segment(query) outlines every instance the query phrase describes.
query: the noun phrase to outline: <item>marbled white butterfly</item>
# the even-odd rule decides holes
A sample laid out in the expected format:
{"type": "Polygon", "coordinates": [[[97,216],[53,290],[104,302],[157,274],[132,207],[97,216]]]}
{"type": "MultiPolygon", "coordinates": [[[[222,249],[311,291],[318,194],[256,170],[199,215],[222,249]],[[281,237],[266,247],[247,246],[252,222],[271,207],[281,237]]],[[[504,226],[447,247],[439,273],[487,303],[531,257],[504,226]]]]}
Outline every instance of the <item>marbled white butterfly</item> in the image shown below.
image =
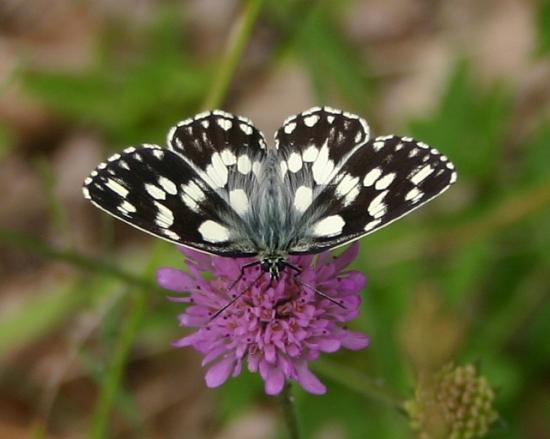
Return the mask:
{"type": "Polygon", "coordinates": [[[274,147],[268,147],[262,133],[247,119],[218,110],[201,113],[176,125],[168,133],[168,148],[146,144],[128,148],[99,165],[84,182],[83,195],[101,209],[137,228],[163,239],[208,253],[231,257],[257,256],[257,263],[276,280],[282,268],[290,265],[287,261],[288,255],[316,253],[354,241],[383,227],[403,216],[445,191],[457,178],[453,164],[435,149],[410,137],[386,136],[369,139],[369,128],[366,121],[356,115],[327,107],[315,107],[287,119],[276,133],[274,147]]]}

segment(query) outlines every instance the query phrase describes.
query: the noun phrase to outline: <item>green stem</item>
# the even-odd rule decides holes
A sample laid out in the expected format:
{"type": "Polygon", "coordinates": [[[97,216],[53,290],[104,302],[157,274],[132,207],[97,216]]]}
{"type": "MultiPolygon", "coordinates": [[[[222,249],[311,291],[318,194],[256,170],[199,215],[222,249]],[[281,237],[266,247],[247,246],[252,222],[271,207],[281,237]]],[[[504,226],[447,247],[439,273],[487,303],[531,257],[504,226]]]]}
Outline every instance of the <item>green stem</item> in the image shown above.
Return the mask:
{"type": "Polygon", "coordinates": [[[229,37],[224,56],[221,62],[221,66],[217,71],[213,84],[203,106],[205,110],[219,107],[223,102],[227,93],[229,85],[233,77],[245,47],[248,41],[259,13],[262,6],[263,0],[248,0],[232,30],[231,36],[229,37]]]}
{"type": "Polygon", "coordinates": [[[386,405],[400,411],[402,410],[402,400],[392,392],[383,387],[371,378],[364,374],[354,369],[332,361],[324,359],[319,359],[311,365],[318,373],[368,398],[386,405]]]}
{"type": "Polygon", "coordinates": [[[300,436],[299,433],[296,412],[295,408],[294,399],[292,392],[291,383],[286,383],[281,394],[280,399],[283,416],[286,424],[290,439],[299,439],[300,436]]]}
{"type": "Polygon", "coordinates": [[[146,294],[142,289],[131,296],[129,316],[122,321],[123,325],[122,331],[116,341],[112,362],[110,364],[101,387],[99,398],[96,404],[91,423],[90,437],[99,439],[107,437],[107,432],[111,413],[114,402],[118,396],[122,378],[129,354],[136,335],[139,328],[139,324],[142,318],[146,300],[146,294]]]}

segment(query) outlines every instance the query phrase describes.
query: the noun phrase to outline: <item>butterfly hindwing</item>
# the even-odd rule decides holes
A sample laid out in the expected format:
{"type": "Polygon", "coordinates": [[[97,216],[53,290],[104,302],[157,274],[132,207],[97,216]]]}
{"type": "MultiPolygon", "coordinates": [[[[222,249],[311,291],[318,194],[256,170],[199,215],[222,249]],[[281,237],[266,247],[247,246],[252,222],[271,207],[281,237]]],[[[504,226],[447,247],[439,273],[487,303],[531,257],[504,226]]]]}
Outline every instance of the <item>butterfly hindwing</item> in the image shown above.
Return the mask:
{"type": "Polygon", "coordinates": [[[311,190],[313,198],[326,186],[350,156],[367,142],[369,137],[369,128],[365,120],[356,115],[327,107],[314,107],[299,114],[289,117],[275,135],[275,140],[281,160],[280,165],[284,183],[296,189],[300,188],[305,183],[311,183],[306,189],[301,190],[305,192],[311,190]]]}
{"type": "Polygon", "coordinates": [[[230,256],[242,256],[256,254],[246,238],[245,225],[236,213],[178,154],[155,145],[126,148],[121,154],[116,154],[107,161],[99,165],[84,182],[83,190],[84,196],[92,201],[95,205],[116,217],[144,231],[169,241],[212,253],[230,256]]]}
{"type": "Polygon", "coordinates": [[[244,213],[250,200],[252,189],[259,183],[258,178],[266,153],[266,144],[263,134],[255,128],[249,119],[219,110],[201,113],[192,118],[184,120],[172,128],[168,135],[168,147],[179,155],[203,180],[210,187],[223,199],[240,214],[244,213]]]}
{"type": "Polygon", "coordinates": [[[385,136],[373,139],[354,153],[333,177],[331,181],[313,201],[302,217],[296,229],[301,236],[299,244],[289,251],[292,253],[313,253],[341,245],[373,232],[407,214],[443,192],[457,180],[453,164],[435,149],[408,137],[385,136]]]}

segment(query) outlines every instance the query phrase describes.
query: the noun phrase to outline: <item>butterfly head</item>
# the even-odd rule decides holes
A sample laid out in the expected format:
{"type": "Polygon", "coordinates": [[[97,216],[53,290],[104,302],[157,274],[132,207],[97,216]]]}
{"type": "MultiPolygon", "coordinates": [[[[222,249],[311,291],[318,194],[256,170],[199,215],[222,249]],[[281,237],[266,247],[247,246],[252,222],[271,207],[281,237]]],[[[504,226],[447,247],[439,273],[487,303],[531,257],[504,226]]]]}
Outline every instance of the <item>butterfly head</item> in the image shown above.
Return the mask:
{"type": "Polygon", "coordinates": [[[265,272],[269,273],[270,277],[273,279],[278,280],[281,272],[286,265],[286,259],[280,256],[268,256],[261,259],[261,269],[265,272]]]}

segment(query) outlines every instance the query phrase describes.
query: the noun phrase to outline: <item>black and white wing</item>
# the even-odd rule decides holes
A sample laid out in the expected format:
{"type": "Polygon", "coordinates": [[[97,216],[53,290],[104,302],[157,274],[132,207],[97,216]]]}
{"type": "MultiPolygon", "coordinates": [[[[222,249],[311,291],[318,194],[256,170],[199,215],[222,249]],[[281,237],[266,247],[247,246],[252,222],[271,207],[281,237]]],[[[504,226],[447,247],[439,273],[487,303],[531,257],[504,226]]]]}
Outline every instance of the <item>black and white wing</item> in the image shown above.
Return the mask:
{"type": "Polygon", "coordinates": [[[246,119],[236,117],[224,112],[216,111],[202,114],[181,123],[169,132],[169,150],[152,144],[128,148],[98,166],[84,182],[83,190],[84,196],[101,209],[139,229],[169,241],[214,254],[237,257],[254,255],[258,251],[249,239],[250,231],[241,214],[249,208],[247,192],[256,178],[254,170],[258,168],[264,154],[263,136],[246,119]]]}
{"type": "Polygon", "coordinates": [[[244,213],[247,207],[247,201],[250,197],[250,192],[258,183],[258,178],[262,163],[266,155],[266,144],[263,134],[257,130],[249,119],[219,110],[201,113],[192,118],[180,122],[169,131],[167,142],[168,148],[180,155],[187,164],[200,176],[202,180],[239,213],[244,213]]]}
{"type": "Polygon", "coordinates": [[[302,167],[294,173],[288,172],[288,181],[292,183],[295,208],[302,213],[294,228],[293,246],[288,251],[293,254],[318,252],[350,242],[379,229],[412,211],[443,192],[457,180],[453,164],[435,149],[408,137],[386,136],[368,140],[368,129],[365,122],[356,116],[325,108],[314,108],[290,119],[291,129],[287,120],[277,134],[279,146],[290,170],[291,159],[299,153],[302,160],[302,167]],[[307,118],[315,117],[306,123],[307,118]]]}

